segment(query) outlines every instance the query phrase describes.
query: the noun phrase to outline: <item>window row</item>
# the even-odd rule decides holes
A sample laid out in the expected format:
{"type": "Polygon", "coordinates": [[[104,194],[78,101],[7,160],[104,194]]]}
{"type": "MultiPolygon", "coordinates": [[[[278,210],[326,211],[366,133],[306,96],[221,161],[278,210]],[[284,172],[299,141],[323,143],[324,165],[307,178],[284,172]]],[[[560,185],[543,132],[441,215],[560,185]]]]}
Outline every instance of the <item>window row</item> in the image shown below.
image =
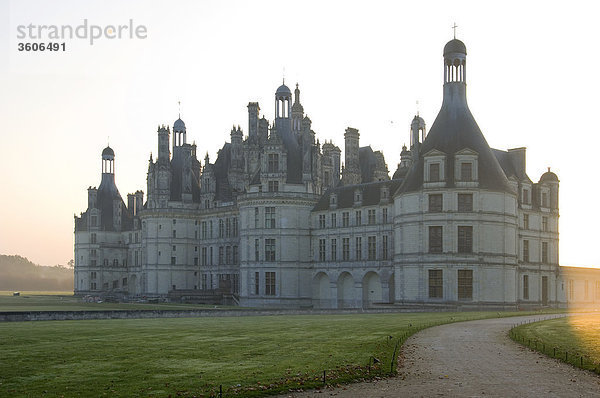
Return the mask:
{"type": "MultiPolygon", "coordinates": [[[[459,193],[457,197],[457,203],[458,201],[457,210],[460,212],[473,212],[473,193],[459,193]]],[[[440,212],[444,211],[443,198],[443,194],[439,193],[440,194],[428,194],[428,212],[440,212]]]]}
{"type": "MultiPolygon", "coordinates": [[[[216,248],[217,258],[217,265],[234,265],[239,264],[239,253],[238,246],[220,246],[216,248]]],[[[201,247],[200,265],[204,266],[208,266],[215,265],[214,260],[215,248],[211,247],[201,247]]],[[[198,257],[194,257],[194,265],[198,265],[198,257]]]]}
{"type": "Polygon", "coordinates": [[[326,239],[319,239],[318,246],[318,261],[338,261],[339,258],[343,261],[354,261],[367,260],[371,261],[378,260],[387,260],[390,258],[389,249],[389,235],[383,235],[379,241],[376,236],[368,236],[366,242],[366,252],[362,237],[354,237],[352,249],[351,246],[351,238],[341,238],[341,259],[339,256],[339,247],[337,238],[333,238],[329,240],[329,247],[326,239]],[[366,259],[364,256],[366,253],[366,259]]]}
{"type": "MultiPolygon", "coordinates": [[[[269,239],[264,239],[263,245],[264,251],[264,256],[262,260],[266,262],[271,262],[276,261],[276,239],[267,238],[269,239]]],[[[261,240],[259,239],[255,239],[255,246],[254,244],[255,254],[254,259],[256,263],[257,262],[261,261],[261,240]]]]}
{"type": "MultiPolygon", "coordinates": [[[[457,272],[457,292],[459,300],[469,300],[473,298],[473,271],[466,269],[459,269],[457,272]]],[[[440,299],[444,298],[444,274],[443,270],[437,269],[430,269],[428,272],[428,292],[429,298],[440,299]]]]}
{"type": "MultiPolygon", "coordinates": [[[[542,216],[541,218],[540,229],[542,232],[546,232],[550,231],[548,216],[542,216]]],[[[523,215],[523,229],[530,229],[531,224],[530,223],[530,215],[525,213],[523,215]]]]}
{"type": "MultiPolygon", "coordinates": [[[[457,251],[459,253],[473,253],[473,226],[457,226],[457,233],[458,240],[457,251]]],[[[444,253],[443,234],[443,226],[429,226],[429,253],[444,253]]]]}
{"type": "MultiPolygon", "coordinates": [[[[540,247],[540,259],[542,263],[549,263],[549,246],[548,242],[542,241],[540,247]]],[[[523,262],[530,262],[530,241],[526,239],[522,241],[522,258],[521,256],[523,262]]]]}
{"type": "MultiPolygon", "coordinates": [[[[388,216],[388,208],[384,207],[380,212],[381,217],[379,219],[377,209],[367,209],[366,214],[366,220],[363,219],[363,210],[357,210],[353,212],[352,226],[373,225],[380,223],[385,224],[392,221],[388,216]]],[[[318,227],[321,229],[328,228],[349,227],[351,224],[351,212],[347,211],[341,213],[341,223],[338,219],[338,213],[330,213],[328,218],[326,214],[319,214],[318,219],[318,227]]]]}
{"type": "MultiPolygon", "coordinates": [[[[263,291],[265,296],[276,296],[276,272],[265,272],[264,275],[264,286],[263,284],[264,289],[263,291]]],[[[254,272],[254,284],[253,295],[261,295],[260,272],[254,272]]]]}

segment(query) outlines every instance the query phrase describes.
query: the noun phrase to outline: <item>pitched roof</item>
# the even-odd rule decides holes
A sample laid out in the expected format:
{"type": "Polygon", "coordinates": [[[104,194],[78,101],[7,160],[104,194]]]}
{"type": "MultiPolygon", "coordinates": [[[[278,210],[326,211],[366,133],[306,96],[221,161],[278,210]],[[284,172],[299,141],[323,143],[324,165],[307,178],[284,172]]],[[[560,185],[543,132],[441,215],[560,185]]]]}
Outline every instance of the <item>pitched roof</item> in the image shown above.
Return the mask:
{"type": "Polygon", "coordinates": [[[395,180],[380,181],[362,184],[340,186],[327,190],[321,197],[313,209],[313,211],[329,210],[330,206],[330,199],[332,194],[337,194],[337,200],[336,205],[338,209],[343,208],[352,208],[354,205],[354,194],[357,189],[361,191],[362,196],[361,198],[362,206],[378,205],[381,201],[381,187],[388,187],[389,191],[389,200],[392,201],[392,193],[397,190],[403,181],[399,179],[395,180]]]}

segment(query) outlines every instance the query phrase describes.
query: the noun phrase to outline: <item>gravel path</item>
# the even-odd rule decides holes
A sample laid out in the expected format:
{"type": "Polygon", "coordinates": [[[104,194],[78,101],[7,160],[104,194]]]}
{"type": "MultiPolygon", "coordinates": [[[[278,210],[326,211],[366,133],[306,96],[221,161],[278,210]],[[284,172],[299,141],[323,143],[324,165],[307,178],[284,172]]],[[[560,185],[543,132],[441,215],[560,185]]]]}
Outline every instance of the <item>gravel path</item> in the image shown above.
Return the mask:
{"type": "Polygon", "coordinates": [[[600,397],[600,377],[531,351],[511,341],[506,334],[515,323],[540,317],[520,317],[482,320],[457,323],[427,329],[409,338],[403,348],[398,377],[372,382],[351,384],[340,388],[289,394],[281,396],[297,398],[337,396],[336,397],[529,397],[600,397]]]}

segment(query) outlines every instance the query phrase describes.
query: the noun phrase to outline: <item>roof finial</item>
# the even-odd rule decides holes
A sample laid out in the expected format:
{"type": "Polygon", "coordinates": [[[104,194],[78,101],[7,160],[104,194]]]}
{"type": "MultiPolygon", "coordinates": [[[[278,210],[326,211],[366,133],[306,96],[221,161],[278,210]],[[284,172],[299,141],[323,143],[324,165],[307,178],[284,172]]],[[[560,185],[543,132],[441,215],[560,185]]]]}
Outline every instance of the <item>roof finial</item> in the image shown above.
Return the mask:
{"type": "Polygon", "coordinates": [[[178,113],[178,117],[180,120],[181,108],[181,103],[182,102],[178,101],[178,107],[179,111],[178,113]]]}
{"type": "Polygon", "coordinates": [[[454,39],[456,39],[456,30],[457,26],[455,22],[454,21],[453,27],[452,25],[454,35],[454,39]]]}
{"type": "Polygon", "coordinates": [[[110,136],[107,136],[107,147],[111,146],[109,144],[110,140],[110,136]]]}
{"type": "Polygon", "coordinates": [[[282,74],[283,78],[282,81],[283,79],[283,85],[285,85],[285,66],[284,65],[283,70],[282,74]]]}
{"type": "Polygon", "coordinates": [[[420,101],[416,100],[416,104],[417,116],[421,116],[419,114],[419,102],[420,101]]]}

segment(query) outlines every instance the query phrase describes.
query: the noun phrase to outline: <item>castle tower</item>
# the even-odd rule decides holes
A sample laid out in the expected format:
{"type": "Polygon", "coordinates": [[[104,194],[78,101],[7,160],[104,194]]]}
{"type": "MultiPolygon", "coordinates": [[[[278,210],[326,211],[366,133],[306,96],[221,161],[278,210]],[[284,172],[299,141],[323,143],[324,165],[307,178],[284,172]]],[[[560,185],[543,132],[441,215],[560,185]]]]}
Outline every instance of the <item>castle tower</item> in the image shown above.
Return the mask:
{"type": "Polygon", "coordinates": [[[169,161],[170,159],[169,141],[170,137],[170,130],[164,126],[159,126],[158,131],[157,129],[158,135],[158,156],[157,160],[160,162],[169,161]]]}
{"type": "Polygon", "coordinates": [[[361,174],[359,158],[359,133],[357,129],[348,127],[344,135],[345,141],[345,167],[343,177],[342,175],[344,185],[361,184],[361,174]]]}
{"type": "Polygon", "coordinates": [[[292,119],[292,131],[299,133],[302,129],[302,122],[304,113],[303,108],[300,102],[300,92],[299,87],[297,82],[294,94],[294,103],[292,106],[292,113],[291,111],[292,119]]]}
{"type": "Polygon", "coordinates": [[[248,128],[249,138],[253,140],[257,138],[258,136],[259,113],[260,109],[258,102],[249,102],[247,108],[248,106],[248,117],[249,123],[248,128]]]}
{"type": "Polygon", "coordinates": [[[108,178],[112,178],[114,181],[114,160],[115,156],[114,151],[108,146],[102,151],[102,179],[104,180],[106,174],[108,178]]]}
{"type": "Polygon", "coordinates": [[[291,129],[291,109],[292,111],[291,93],[290,89],[283,83],[276,91],[275,96],[275,124],[278,134],[282,137],[287,136],[291,129]]]}
{"type": "Polygon", "coordinates": [[[174,136],[173,137],[173,148],[186,144],[186,129],[185,124],[180,117],[174,122],[173,129],[174,136]]]}
{"type": "Polygon", "coordinates": [[[425,139],[426,134],[426,130],[425,121],[417,114],[413,119],[411,125],[410,148],[412,155],[414,161],[418,160],[419,153],[421,144],[425,139]]]}

